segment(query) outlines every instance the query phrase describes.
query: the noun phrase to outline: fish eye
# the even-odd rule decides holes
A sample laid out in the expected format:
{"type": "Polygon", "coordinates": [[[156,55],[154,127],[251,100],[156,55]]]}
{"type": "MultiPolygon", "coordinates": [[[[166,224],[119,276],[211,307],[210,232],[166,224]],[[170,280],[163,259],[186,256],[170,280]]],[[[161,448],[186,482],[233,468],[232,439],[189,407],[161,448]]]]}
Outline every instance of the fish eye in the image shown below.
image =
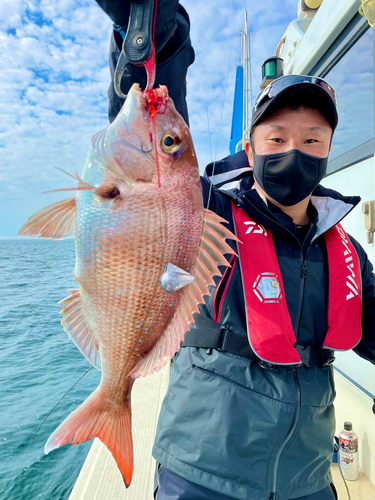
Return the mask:
{"type": "Polygon", "coordinates": [[[116,185],[107,186],[109,185],[105,185],[103,186],[99,186],[95,191],[96,194],[103,198],[108,200],[113,199],[120,194],[120,192],[116,185]]]}
{"type": "Polygon", "coordinates": [[[182,146],[180,138],[172,131],[167,131],[162,135],[160,145],[161,145],[161,149],[166,153],[173,154],[180,152],[182,146]]]}

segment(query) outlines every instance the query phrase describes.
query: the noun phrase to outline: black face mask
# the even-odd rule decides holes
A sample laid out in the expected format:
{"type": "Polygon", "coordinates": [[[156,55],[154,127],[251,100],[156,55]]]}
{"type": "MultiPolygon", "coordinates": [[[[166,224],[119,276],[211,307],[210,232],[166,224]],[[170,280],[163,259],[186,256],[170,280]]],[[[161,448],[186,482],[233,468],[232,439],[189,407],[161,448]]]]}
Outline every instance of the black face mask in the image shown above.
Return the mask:
{"type": "Polygon", "coordinates": [[[296,148],[285,152],[266,155],[257,155],[253,148],[254,166],[254,176],[261,188],[273,199],[284,206],[291,206],[298,203],[307,197],[311,193],[324,177],[327,168],[328,158],[321,158],[304,153],[296,148]]]}

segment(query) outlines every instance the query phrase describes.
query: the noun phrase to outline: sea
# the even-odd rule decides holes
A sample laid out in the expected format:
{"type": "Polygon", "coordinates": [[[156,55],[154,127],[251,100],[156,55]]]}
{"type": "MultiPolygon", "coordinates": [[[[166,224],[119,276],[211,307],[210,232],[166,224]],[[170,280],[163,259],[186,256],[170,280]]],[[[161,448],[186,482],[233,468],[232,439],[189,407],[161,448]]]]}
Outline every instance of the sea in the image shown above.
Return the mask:
{"type": "Polygon", "coordinates": [[[90,448],[91,442],[74,446],[68,445],[44,455],[44,446],[49,436],[68,415],[87,398],[99,383],[100,374],[94,367],[68,392],[91,366],[70,340],[62,328],[58,302],[69,294],[68,290],[78,288],[74,276],[75,253],[73,240],[58,241],[31,239],[0,240],[0,500],[67,500],[90,448]]]}

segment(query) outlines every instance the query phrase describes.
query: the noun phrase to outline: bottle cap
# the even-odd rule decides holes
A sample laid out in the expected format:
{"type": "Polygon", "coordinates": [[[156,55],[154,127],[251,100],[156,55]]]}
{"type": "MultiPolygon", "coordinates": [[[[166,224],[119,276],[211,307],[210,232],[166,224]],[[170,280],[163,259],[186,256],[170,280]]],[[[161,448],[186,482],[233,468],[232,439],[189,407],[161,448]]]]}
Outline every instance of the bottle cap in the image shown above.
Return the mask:
{"type": "Polygon", "coordinates": [[[352,431],[352,423],[348,421],[347,421],[345,422],[344,423],[344,430],[348,431],[352,431]]]}

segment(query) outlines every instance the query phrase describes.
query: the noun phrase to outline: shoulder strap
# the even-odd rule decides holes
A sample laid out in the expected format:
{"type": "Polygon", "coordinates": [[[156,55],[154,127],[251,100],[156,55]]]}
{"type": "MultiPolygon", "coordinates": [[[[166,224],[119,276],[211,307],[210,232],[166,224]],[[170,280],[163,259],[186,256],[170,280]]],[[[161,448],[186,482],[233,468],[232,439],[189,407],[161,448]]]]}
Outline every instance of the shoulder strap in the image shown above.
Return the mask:
{"type": "Polygon", "coordinates": [[[328,322],[328,331],[324,343],[324,347],[328,349],[345,350],[351,349],[357,345],[361,338],[362,334],[362,327],[361,323],[362,311],[362,295],[361,272],[359,258],[354,247],[341,224],[338,224],[325,234],[329,266],[329,299],[328,322]]]}

